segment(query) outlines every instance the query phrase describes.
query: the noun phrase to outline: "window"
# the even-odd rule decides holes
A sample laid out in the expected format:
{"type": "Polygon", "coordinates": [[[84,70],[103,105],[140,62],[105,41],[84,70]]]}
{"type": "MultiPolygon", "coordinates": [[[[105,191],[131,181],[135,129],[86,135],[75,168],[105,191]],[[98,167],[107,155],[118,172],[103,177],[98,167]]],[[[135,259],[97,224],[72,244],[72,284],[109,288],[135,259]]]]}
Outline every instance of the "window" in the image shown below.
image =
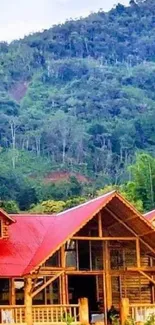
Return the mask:
{"type": "Polygon", "coordinates": [[[1,278],[0,281],[0,304],[2,305],[9,304],[9,279],[7,279],[1,278]]]}
{"type": "Polygon", "coordinates": [[[58,251],[55,253],[45,262],[45,266],[54,267],[59,267],[60,265],[60,251],[58,251]]]}
{"type": "Polygon", "coordinates": [[[91,257],[92,263],[91,261],[92,267],[92,269],[95,270],[102,270],[103,268],[103,243],[100,241],[92,241],[91,244],[90,248],[91,250],[91,257]]]}
{"type": "Polygon", "coordinates": [[[76,268],[77,264],[77,254],[76,245],[76,241],[72,240],[68,240],[70,241],[67,241],[65,248],[66,256],[66,266],[68,267],[72,267],[76,268]]]}
{"type": "Polygon", "coordinates": [[[13,282],[15,283],[15,288],[16,304],[19,305],[23,305],[24,303],[24,280],[22,279],[17,279],[13,282]]]}
{"type": "Polygon", "coordinates": [[[86,240],[79,240],[78,243],[78,248],[79,264],[79,270],[89,270],[93,267],[91,267],[90,250],[90,242],[86,240]]]}

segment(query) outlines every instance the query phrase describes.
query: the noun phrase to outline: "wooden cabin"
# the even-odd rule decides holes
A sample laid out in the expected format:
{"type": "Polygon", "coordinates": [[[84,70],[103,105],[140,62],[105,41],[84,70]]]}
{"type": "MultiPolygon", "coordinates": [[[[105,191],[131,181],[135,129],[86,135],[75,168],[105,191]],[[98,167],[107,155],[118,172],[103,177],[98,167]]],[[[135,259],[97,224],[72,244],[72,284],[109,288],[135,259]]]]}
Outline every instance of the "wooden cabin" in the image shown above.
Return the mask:
{"type": "Polygon", "coordinates": [[[114,191],[71,209],[55,215],[8,215],[0,209],[0,324],[9,323],[28,325],[70,323],[68,322],[83,324],[93,323],[100,321],[107,325],[108,319],[108,313],[112,305],[117,310],[123,325],[129,314],[136,321],[144,321],[150,313],[155,312],[155,229],[148,220],[134,209],[121,195],[114,191]]]}

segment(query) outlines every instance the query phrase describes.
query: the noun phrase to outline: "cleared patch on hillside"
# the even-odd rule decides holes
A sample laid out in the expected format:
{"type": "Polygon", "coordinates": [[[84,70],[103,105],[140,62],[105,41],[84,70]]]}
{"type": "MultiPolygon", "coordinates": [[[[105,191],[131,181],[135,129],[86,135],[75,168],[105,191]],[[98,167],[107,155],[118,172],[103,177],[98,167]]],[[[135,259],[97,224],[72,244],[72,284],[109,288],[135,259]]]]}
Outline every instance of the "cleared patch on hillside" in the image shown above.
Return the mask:
{"type": "Polygon", "coordinates": [[[30,84],[26,81],[22,81],[18,83],[17,83],[12,87],[10,91],[10,96],[11,94],[12,98],[18,102],[20,102],[25,95],[27,91],[28,87],[28,84],[30,84]]]}
{"type": "Polygon", "coordinates": [[[52,172],[50,173],[44,178],[45,182],[54,182],[56,183],[57,182],[70,180],[68,179],[73,176],[77,178],[76,179],[80,182],[85,183],[89,183],[90,180],[86,177],[83,175],[78,173],[74,173],[65,171],[55,171],[57,172],[52,172]]]}

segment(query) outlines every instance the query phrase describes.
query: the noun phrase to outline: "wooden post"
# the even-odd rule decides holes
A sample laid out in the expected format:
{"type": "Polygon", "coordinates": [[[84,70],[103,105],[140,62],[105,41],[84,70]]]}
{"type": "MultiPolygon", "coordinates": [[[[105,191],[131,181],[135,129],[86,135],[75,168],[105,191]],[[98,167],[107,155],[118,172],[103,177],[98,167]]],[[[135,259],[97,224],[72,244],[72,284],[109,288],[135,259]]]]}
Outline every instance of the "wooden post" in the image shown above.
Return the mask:
{"type": "Polygon", "coordinates": [[[99,237],[103,237],[102,226],[102,217],[101,212],[99,212],[98,217],[98,227],[99,237]]]}
{"type": "Polygon", "coordinates": [[[61,281],[62,291],[62,304],[65,304],[63,305],[67,304],[66,297],[66,276],[64,272],[61,277],[61,281]]]}
{"type": "Polygon", "coordinates": [[[68,275],[66,274],[65,278],[66,282],[65,280],[66,288],[66,303],[69,304],[69,294],[68,281],[68,275]]]}
{"type": "Polygon", "coordinates": [[[140,250],[140,243],[139,238],[136,238],[136,249],[137,263],[137,264],[138,269],[141,265],[141,261],[140,250]]]}
{"type": "MultiPolygon", "coordinates": [[[[151,296],[152,300],[151,298],[151,303],[154,304],[155,302],[155,287],[153,284],[151,287],[151,296]]],[[[150,267],[154,266],[153,265],[153,259],[151,256],[150,261],[150,267]]],[[[151,276],[154,281],[154,275],[151,276]]]]}
{"type": "MultiPolygon", "coordinates": [[[[66,300],[66,276],[64,272],[61,277],[61,286],[62,294],[61,292],[62,296],[62,304],[66,304],[67,303],[66,300]]],[[[61,267],[65,268],[66,263],[65,262],[65,247],[64,244],[61,248],[61,267]]]]}
{"type": "Polygon", "coordinates": [[[103,272],[103,294],[104,308],[105,320],[105,324],[107,325],[108,321],[107,323],[107,302],[106,295],[107,297],[106,290],[105,275],[103,272]]]}
{"type": "Polygon", "coordinates": [[[105,280],[106,296],[106,306],[108,311],[111,308],[112,304],[112,296],[111,281],[111,277],[109,271],[110,264],[109,266],[109,264],[110,260],[108,244],[108,241],[105,241],[104,244],[104,251],[103,256],[104,260],[105,276],[105,280]]]}
{"type": "Polygon", "coordinates": [[[80,312],[79,310],[80,318],[80,323],[81,325],[85,325],[89,324],[89,314],[88,299],[86,298],[80,298],[79,300],[80,312]]]}
{"type": "Polygon", "coordinates": [[[127,298],[123,298],[121,299],[120,308],[120,315],[121,325],[124,325],[127,320],[127,319],[129,315],[129,299],[127,298]]]}
{"type": "Polygon", "coordinates": [[[16,305],[16,301],[15,290],[15,286],[14,279],[13,278],[9,280],[9,304],[12,305],[16,305]]]}
{"type": "Polygon", "coordinates": [[[32,320],[32,298],[31,294],[32,284],[32,279],[30,278],[26,278],[25,281],[24,294],[25,310],[25,321],[27,325],[32,325],[33,321],[32,320]]]}

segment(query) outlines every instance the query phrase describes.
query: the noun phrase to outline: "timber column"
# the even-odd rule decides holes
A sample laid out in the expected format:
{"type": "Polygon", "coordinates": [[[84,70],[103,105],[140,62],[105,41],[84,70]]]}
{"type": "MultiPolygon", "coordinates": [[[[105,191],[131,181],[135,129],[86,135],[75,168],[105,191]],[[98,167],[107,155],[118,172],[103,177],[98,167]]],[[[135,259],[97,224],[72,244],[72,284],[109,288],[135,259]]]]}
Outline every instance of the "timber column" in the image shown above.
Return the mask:
{"type": "Polygon", "coordinates": [[[104,259],[105,277],[105,288],[106,307],[108,311],[111,308],[112,304],[112,295],[111,280],[111,276],[109,271],[110,269],[110,256],[109,252],[108,241],[105,241],[104,246],[104,250],[102,251],[104,251],[103,255],[104,259]]]}
{"type": "Polygon", "coordinates": [[[125,325],[125,323],[126,323],[129,316],[129,299],[127,298],[123,298],[121,299],[120,310],[120,315],[121,325],[125,325]]]}
{"type": "Polygon", "coordinates": [[[64,244],[61,248],[61,267],[63,267],[64,271],[60,278],[61,294],[61,302],[62,304],[66,304],[67,303],[66,298],[66,281],[65,266],[66,266],[65,259],[65,247],[64,244]]]}
{"type": "Polygon", "coordinates": [[[9,301],[10,305],[16,305],[16,301],[15,290],[15,286],[14,279],[13,278],[9,280],[9,301]]]}
{"type": "Polygon", "coordinates": [[[89,312],[88,299],[86,298],[81,298],[79,299],[79,303],[80,311],[79,309],[80,315],[79,315],[80,317],[80,324],[83,325],[88,325],[89,323],[89,312]]]}
{"type": "Polygon", "coordinates": [[[24,295],[25,311],[25,321],[27,325],[32,325],[32,297],[31,293],[32,287],[32,279],[30,278],[26,278],[25,280],[24,295]]]}

